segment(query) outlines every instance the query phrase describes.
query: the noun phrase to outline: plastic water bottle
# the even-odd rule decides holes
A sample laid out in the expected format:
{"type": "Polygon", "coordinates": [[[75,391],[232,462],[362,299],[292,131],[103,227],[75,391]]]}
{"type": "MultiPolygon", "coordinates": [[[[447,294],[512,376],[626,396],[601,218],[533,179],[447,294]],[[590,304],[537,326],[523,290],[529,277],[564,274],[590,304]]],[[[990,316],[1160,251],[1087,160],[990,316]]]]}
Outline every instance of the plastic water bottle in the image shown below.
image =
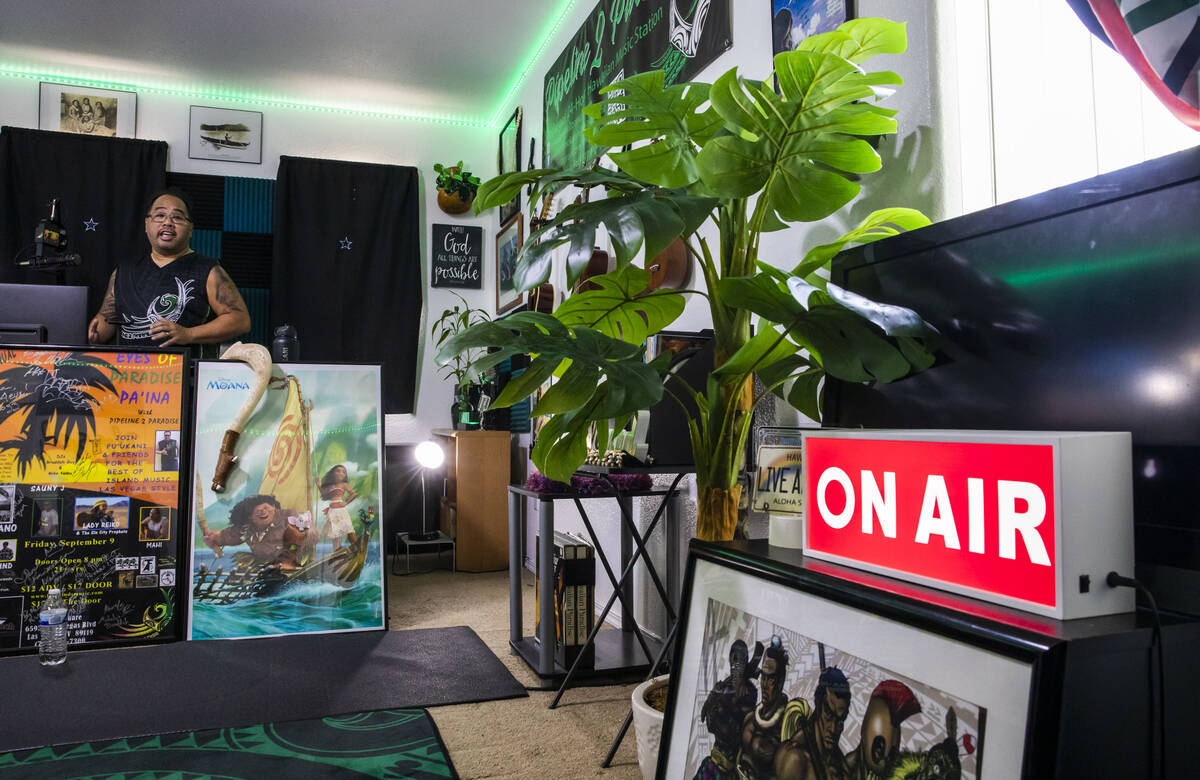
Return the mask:
{"type": "Polygon", "coordinates": [[[67,609],[60,590],[52,587],[39,613],[39,637],[38,646],[40,663],[47,666],[61,664],[66,660],[67,648],[67,609]]]}

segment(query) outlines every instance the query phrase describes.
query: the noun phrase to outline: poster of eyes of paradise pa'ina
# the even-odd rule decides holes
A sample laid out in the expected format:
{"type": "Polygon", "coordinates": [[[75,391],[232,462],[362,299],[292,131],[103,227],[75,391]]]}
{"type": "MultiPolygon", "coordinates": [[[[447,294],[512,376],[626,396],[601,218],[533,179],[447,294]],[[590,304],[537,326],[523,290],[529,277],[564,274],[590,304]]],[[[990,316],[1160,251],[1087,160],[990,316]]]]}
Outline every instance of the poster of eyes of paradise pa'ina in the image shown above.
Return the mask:
{"type": "Polygon", "coordinates": [[[37,646],[38,612],[50,589],[59,587],[68,605],[68,641],[72,647],[179,638],[175,591],[180,497],[178,463],[185,358],[181,353],[94,349],[79,351],[52,348],[0,347],[0,653],[28,651],[37,646]]]}
{"type": "Polygon", "coordinates": [[[382,426],[379,365],[344,364],[284,364],[272,366],[260,398],[254,399],[256,389],[264,387],[249,364],[239,361],[201,361],[196,364],[196,429],[194,438],[189,633],[191,639],[233,638],[385,628],[383,549],[379,532],[381,505],[382,426]],[[221,491],[212,489],[222,441],[241,410],[252,403],[252,410],[237,434],[233,454],[238,458],[221,491]]]}

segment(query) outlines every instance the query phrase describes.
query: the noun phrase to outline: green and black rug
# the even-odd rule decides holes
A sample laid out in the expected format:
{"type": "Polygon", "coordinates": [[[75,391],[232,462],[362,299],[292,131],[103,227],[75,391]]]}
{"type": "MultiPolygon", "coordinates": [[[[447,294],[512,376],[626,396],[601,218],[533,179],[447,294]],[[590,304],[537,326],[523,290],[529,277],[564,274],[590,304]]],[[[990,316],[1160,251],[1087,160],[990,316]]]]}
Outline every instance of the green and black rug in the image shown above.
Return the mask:
{"type": "Polygon", "coordinates": [[[240,728],[212,729],[29,749],[0,754],[0,777],[58,780],[65,778],[180,778],[214,777],[253,780],[282,777],[303,778],[458,778],[435,724],[424,709],[399,709],[354,713],[333,717],[262,724],[240,728]]]}

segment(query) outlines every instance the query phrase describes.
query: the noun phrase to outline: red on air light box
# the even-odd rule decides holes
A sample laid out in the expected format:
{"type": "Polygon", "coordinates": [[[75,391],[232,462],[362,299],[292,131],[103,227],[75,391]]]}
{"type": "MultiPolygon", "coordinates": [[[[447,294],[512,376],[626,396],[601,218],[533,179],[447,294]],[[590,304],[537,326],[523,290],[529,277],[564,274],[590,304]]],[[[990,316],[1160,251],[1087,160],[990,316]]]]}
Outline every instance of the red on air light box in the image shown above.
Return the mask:
{"type": "Polygon", "coordinates": [[[1128,433],[1089,432],[930,431],[819,431],[803,434],[804,505],[804,554],[1063,620],[1133,611],[1133,590],[1109,587],[1104,580],[1109,571],[1133,576],[1133,540],[1131,438],[1128,433]]]}

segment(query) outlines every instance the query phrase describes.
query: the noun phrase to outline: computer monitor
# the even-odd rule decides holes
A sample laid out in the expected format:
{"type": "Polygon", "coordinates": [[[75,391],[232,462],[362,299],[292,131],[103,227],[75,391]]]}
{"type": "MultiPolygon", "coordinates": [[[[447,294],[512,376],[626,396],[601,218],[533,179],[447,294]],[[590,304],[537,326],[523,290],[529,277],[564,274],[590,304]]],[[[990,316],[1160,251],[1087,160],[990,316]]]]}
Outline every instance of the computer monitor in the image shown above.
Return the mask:
{"type": "Polygon", "coordinates": [[[35,323],[16,323],[0,322],[0,344],[47,344],[47,326],[35,323]]]}
{"type": "Polygon", "coordinates": [[[0,319],[14,326],[11,333],[0,328],[0,343],[44,343],[67,346],[86,345],[87,327],[89,317],[87,307],[88,288],[84,286],[8,283],[0,283],[0,319]],[[28,329],[41,326],[45,331],[41,341],[20,340],[33,338],[40,335],[28,329]]]}

